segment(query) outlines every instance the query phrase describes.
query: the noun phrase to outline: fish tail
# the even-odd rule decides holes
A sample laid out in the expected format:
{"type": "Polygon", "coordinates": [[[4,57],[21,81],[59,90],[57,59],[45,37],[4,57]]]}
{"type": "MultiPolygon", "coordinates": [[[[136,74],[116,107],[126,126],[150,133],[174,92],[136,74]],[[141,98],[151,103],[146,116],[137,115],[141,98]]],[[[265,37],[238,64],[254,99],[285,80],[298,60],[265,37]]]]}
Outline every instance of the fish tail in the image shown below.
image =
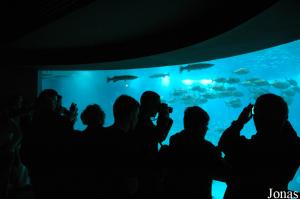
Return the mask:
{"type": "Polygon", "coordinates": [[[111,81],[113,78],[107,77],[107,83],[111,81]]]}

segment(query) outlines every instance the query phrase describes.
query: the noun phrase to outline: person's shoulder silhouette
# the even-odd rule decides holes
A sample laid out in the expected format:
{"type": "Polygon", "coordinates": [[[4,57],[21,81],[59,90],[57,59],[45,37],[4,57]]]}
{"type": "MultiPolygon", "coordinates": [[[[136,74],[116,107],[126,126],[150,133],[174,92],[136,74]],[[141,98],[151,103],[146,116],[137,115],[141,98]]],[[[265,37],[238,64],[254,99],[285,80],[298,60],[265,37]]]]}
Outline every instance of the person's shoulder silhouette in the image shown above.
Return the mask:
{"type": "Polygon", "coordinates": [[[300,163],[299,150],[299,139],[294,129],[288,120],[288,107],[283,98],[277,95],[269,93],[258,97],[254,106],[250,104],[243,109],[237,120],[233,122],[229,128],[225,130],[219,142],[219,146],[223,151],[228,162],[233,166],[234,170],[226,191],[225,198],[240,198],[246,194],[252,197],[261,198],[268,194],[270,187],[279,191],[287,191],[289,182],[295,174],[300,163]],[[239,135],[244,125],[253,117],[257,133],[249,139],[239,135]]]}

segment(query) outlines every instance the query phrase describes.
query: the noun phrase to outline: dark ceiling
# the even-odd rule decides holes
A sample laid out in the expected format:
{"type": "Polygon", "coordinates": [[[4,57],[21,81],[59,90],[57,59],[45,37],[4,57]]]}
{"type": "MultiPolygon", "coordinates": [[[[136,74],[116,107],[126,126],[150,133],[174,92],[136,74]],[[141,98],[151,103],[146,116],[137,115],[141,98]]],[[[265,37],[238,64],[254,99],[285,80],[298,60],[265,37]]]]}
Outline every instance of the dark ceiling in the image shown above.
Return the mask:
{"type": "Polygon", "coordinates": [[[13,66],[64,69],[109,69],[147,67],[188,63],[202,61],[235,55],[265,48],[295,40],[300,38],[300,13],[300,3],[296,0],[264,0],[256,1],[246,0],[237,2],[232,0],[223,1],[217,0],[156,0],[124,1],[112,0],[108,1],[94,0],[53,0],[27,1],[15,0],[8,1],[1,6],[1,13],[2,34],[0,41],[3,58],[13,66]]]}

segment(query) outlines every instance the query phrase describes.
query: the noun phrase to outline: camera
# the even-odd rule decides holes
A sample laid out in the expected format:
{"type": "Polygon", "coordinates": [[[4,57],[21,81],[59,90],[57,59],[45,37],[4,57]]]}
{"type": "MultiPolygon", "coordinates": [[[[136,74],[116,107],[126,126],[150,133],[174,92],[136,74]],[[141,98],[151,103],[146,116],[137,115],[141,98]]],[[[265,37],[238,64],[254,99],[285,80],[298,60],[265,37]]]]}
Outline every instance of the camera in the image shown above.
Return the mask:
{"type": "Polygon", "coordinates": [[[165,103],[161,103],[160,110],[159,112],[162,112],[166,107],[168,109],[168,113],[172,113],[173,112],[173,108],[169,106],[167,106],[169,105],[165,103]]]}

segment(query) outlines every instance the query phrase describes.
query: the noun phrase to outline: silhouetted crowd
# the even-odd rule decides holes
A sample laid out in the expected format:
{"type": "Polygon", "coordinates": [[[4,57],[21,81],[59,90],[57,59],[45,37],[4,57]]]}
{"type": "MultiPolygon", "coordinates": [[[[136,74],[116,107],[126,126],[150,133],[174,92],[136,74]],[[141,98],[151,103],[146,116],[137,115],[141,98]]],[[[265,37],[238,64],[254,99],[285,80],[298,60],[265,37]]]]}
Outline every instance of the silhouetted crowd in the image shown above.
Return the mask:
{"type": "MultiPolygon", "coordinates": [[[[288,190],[288,185],[295,175],[300,164],[300,140],[288,119],[288,106],[282,97],[272,94],[265,94],[258,97],[254,105],[250,104],[242,110],[238,118],[225,130],[216,146],[205,139],[210,117],[206,111],[198,106],[187,107],[183,116],[184,129],[172,136],[168,145],[161,144],[167,137],[174,122],[171,118],[172,108],[161,102],[159,94],[152,91],[145,91],[138,102],[133,97],[126,95],[118,96],[113,105],[114,123],[108,127],[103,127],[106,115],[99,105],[95,104],[88,105],[79,117],[87,127],[82,131],[75,130],[74,125],[78,117],[78,109],[74,102],[68,109],[62,105],[62,96],[53,89],[47,89],[42,91],[34,103],[26,105],[22,96],[14,96],[5,104],[1,107],[0,124],[0,198],[5,199],[96,198],[149,199],[162,197],[167,198],[196,198],[211,199],[212,180],[224,181],[227,185],[224,199],[241,199],[248,198],[255,199],[277,197],[273,192],[279,192],[295,196],[297,193],[288,190]],[[243,126],[253,117],[257,133],[249,139],[240,134],[243,126]]],[[[224,118],[228,116],[224,113],[224,118]]]]}

